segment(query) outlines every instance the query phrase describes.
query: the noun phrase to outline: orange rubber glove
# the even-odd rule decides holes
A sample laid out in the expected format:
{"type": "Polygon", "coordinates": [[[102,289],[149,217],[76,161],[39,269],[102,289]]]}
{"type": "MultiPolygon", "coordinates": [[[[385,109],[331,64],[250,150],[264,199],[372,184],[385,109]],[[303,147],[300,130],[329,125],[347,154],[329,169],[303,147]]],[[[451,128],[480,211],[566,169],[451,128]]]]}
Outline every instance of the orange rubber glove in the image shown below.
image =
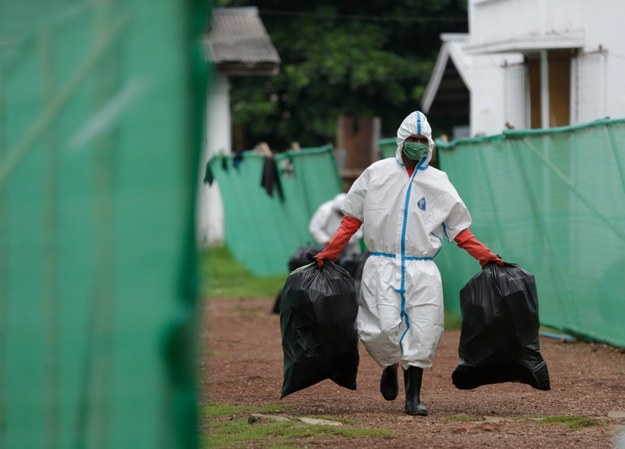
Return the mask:
{"type": "Polygon", "coordinates": [[[479,262],[482,267],[493,261],[502,267],[505,264],[503,260],[489,250],[489,248],[485,245],[477,240],[473,233],[467,228],[459,233],[454,240],[458,246],[466,251],[479,262]]]}
{"type": "Polygon", "coordinates": [[[353,234],[359,229],[362,224],[361,221],[354,217],[345,215],[339,227],[324,249],[315,256],[319,268],[323,267],[325,260],[329,260],[334,261],[348,243],[353,234]]]}

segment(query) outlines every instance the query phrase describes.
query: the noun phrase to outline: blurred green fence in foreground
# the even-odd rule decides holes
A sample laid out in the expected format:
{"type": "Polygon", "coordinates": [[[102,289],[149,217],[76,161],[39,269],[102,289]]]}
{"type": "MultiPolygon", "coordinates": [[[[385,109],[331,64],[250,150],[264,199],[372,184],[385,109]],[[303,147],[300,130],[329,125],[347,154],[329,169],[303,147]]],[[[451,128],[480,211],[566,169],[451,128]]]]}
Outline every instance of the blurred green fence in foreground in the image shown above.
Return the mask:
{"type": "MultiPolygon", "coordinates": [[[[520,264],[535,275],[540,299],[540,316],[542,324],[625,348],[625,326],[621,323],[625,313],[625,120],[602,120],[582,126],[546,130],[512,131],[496,136],[456,141],[449,144],[437,141],[441,169],[447,173],[471,212],[473,219],[472,229],[478,238],[507,261],[520,264]]],[[[475,260],[454,245],[448,245],[436,259],[442,273],[447,308],[459,314],[459,290],[480,269],[475,260]]]]}
{"type": "Polygon", "coordinates": [[[298,247],[315,243],[308,229],[310,219],[320,204],[331,199],[341,191],[341,184],[331,147],[318,147],[280,153],[269,159],[253,151],[245,151],[240,159],[230,156],[215,156],[208,163],[206,172],[218,182],[224,206],[225,242],[235,258],[254,274],[263,276],[288,273],[288,262],[298,247]],[[269,177],[265,188],[260,184],[265,170],[275,167],[274,184],[269,177]]]}
{"type": "Polygon", "coordinates": [[[208,18],[209,6],[199,1],[28,0],[2,3],[0,7],[0,448],[147,448],[192,448],[197,446],[195,375],[195,242],[193,205],[201,140],[206,68],[197,42],[208,18]]]}

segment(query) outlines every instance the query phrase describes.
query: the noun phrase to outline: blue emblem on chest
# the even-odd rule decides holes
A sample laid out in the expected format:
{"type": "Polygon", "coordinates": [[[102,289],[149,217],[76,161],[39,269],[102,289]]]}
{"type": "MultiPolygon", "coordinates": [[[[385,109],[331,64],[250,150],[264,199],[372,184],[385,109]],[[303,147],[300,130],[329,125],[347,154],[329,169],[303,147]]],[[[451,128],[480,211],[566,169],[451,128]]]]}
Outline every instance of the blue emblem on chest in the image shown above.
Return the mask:
{"type": "Polygon", "coordinates": [[[422,197],[417,203],[418,208],[425,212],[426,209],[426,202],[425,197],[422,197]]]}

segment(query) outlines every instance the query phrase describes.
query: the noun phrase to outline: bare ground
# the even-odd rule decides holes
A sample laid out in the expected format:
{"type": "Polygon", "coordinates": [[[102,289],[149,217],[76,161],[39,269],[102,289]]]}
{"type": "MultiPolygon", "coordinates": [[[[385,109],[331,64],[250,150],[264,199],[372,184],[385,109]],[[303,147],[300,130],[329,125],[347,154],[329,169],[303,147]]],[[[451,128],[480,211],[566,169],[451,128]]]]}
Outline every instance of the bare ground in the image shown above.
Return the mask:
{"type": "MultiPolygon", "coordinates": [[[[378,392],[380,370],[361,344],[357,391],[352,391],[339,387],[328,380],[280,399],[283,363],[279,316],[269,314],[274,298],[233,300],[212,299],[203,306],[202,359],[200,369],[201,403],[246,406],[265,406],[275,404],[288,404],[288,414],[349,421],[355,427],[389,430],[391,437],[352,438],[335,435],[299,440],[300,447],[321,448],[465,448],[484,447],[514,449],[547,448],[616,448],[615,437],[625,430],[625,351],[602,345],[579,342],[566,342],[549,338],[541,338],[541,352],[549,368],[552,391],[538,391],[527,385],[512,383],[484,386],[469,391],[457,390],[451,382],[451,375],[458,362],[459,331],[446,331],[432,369],[425,371],[421,398],[431,413],[426,417],[412,417],[403,413],[403,385],[397,401],[385,401],[378,392]],[[595,425],[574,429],[564,424],[544,424],[540,417],[578,416],[591,418],[595,425]]],[[[202,428],[210,428],[209,418],[203,417],[202,428]]],[[[263,447],[256,443],[244,447],[263,447]]]]}

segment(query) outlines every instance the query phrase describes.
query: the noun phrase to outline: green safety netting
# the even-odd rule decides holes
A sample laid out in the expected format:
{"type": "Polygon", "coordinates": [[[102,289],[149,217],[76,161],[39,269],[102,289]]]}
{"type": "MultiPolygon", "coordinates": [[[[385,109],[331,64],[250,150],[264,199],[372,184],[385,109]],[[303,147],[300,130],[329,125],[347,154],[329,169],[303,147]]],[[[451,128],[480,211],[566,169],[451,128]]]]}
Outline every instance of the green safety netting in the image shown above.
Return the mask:
{"type": "Polygon", "coordinates": [[[320,204],[332,198],[341,191],[341,182],[331,147],[317,147],[276,154],[273,158],[267,158],[257,152],[245,151],[241,157],[225,156],[215,156],[207,163],[207,173],[218,183],[224,206],[225,242],[235,258],[253,273],[260,276],[283,274],[288,273],[288,261],[299,246],[315,244],[308,230],[309,221],[320,204]],[[261,183],[265,163],[275,165],[278,183],[273,189],[271,196],[261,183]],[[282,197],[278,189],[281,185],[282,197]]]}
{"type": "Polygon", "coordinates": [[[379,140],[378,143],[380,155],[381,158],[385,158],[394,157],[397,149],[397,140],[394,136],[393,138],[388,138],[379,140]]]}
{"type": "MultiPolygon", "coordinates": [[[[625,120],[602,120],[582,126],[548,130],[512,131],[496,136],[457,141],[449,144],[437,141],[441,168],[447,173],[468,206],[473,218],[472,229],[476,236],[507,261],[518,263],[535,275],[540,299],[540,319],[543,324],[592,339],[625,347],[625,328],[621,322],[625,312],[625,180],[625,120]]],[[[443,276],[446,307],[459,315],[458,291],[480,268],[473,259],[454,245],[449,245],[436,259],[443,276]]]]}
{"type": "Polygon", "coordinates": [[[206,72],[198,41],[210,12],[204,1],[33,0],[1,3],[0,12],[0,448],[197,448],[197,431],[195,381],[195,266],[194,199],[201,134],[206,72]]]}

